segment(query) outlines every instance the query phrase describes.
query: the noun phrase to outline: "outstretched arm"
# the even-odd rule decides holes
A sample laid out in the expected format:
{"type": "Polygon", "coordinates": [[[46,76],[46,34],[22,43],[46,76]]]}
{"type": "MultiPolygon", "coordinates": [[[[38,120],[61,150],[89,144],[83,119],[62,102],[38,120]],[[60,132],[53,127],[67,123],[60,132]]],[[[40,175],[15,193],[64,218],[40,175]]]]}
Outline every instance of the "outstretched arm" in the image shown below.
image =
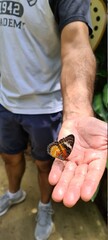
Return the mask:
{"type": "Polygon", "coordinates": [[[74,22],[69,24],[63,29],[61,37],[61,46],[62,66],[61,81],[63,100],[63,123],[59,135],[59,139],[60,139],[70,134],[74,134],[75,138],[75,143],[72,152],[69,157],[67,161],[63,161],[58,159],[55,160],[50,173],[49,178],[49,182],[53,185],[55,185],[52,196],[55,201],[63,201],[66,206],[70,207],[76,204],[80,197],[85,201],[89,201],[94,194],[105,169],[106,163],[107,144],[106,123],[103,122],[93,117],[92,101],[94,86],[96,67],[96,63],[95,58],[89,43],[88,29],[85,23],[81,22],[74,22]]]}
{"type": "Polygon", "coordinates": [[[82,22],[75,22],[68,24],[63,30],[61,36],[61,49],[62,67],[61,82],[63,98],[63,110],[64,108],[63,119],[65,120],[68,118],[72,117],[72,118],[79,115],[82,116],[91,116],[93,115],[92,106],[92,98],[93,94],[95,77],[96,69],[96,61],[89,42],[89,35],[88,28],[86,24],[82,22]]]}

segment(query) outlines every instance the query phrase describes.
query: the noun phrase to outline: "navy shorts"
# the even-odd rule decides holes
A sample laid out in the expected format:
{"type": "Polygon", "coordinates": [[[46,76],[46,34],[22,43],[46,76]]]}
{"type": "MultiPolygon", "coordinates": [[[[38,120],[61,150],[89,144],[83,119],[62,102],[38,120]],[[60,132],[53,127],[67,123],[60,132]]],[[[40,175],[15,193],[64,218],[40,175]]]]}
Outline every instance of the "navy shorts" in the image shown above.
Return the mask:
{"type": "Polygon", "coordinates": [[[16,154],[26,149],[28,144],[29,140],[31,144],[31,152],[34,158],[38,160],[47,160],[51,159],[47,152],[47,148],[48,144],[57,139],[59,131],[61,126],[62,116],[62,112],[61,112],[50,114],[28,115],[24,114],[16,114],[9,111],[2,106],[0,104],[0,152],[3,153],[12,154],[16,154]]]}

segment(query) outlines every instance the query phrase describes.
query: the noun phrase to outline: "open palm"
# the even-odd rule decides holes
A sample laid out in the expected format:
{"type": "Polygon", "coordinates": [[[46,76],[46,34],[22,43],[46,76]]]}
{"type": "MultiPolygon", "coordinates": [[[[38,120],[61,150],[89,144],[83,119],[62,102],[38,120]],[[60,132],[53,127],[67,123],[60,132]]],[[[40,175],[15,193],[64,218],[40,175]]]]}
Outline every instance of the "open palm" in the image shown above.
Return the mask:
{"type": "Polygon", "coordinates": [[[89,201],[95,192],[105,169],[107,156],[107,124],[104,122],[97,119],[93,117],[79,117],[79,118],[67,120],[63,122],[59,135],[59,139],[60,139],[72,133],[75,137],[75,143],[72,151],[69,156],[67,161],[63,161],[55,158],[51,171],[49,175],[49,181],[51,185],[55,185],[52,195],[53,199],[58,202],[63,200],[63,202],[66,206],[70,207],[76,204],[80,197],[85,201],[89,201]]]}

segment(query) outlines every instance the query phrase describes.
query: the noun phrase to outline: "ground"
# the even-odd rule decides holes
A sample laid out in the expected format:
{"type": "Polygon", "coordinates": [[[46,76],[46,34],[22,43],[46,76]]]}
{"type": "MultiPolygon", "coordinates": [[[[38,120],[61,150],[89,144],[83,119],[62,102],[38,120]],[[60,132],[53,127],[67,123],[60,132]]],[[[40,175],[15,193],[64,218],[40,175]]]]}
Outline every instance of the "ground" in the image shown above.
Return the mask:
{"type": "MultiPolygon", "coordinates": [[[[72,208],[67,208],[61,203],[57,203],[53,202],[53,207],[55,212],[54,216],[54,220],[56,229],[52,236],[51,235],[50,240],[106,240],[107,236],[106,235],[106,225],[103,218],[96,205],[92,202],[85,203],[81,200],[72,208]]],[[[37,173],[34,164],[31,160],[31,156],[26,156],[27,163],[26,170],[22,183],[22,188],[27,192],[27,196],[26,200],[22,203],[12,207],[6,215],[0,217],[0,240],[34,240],[34,231],[35,225],[36,207],[38,203],[39,199],[39,190],[37,180],[37,173]]],[[[2,160],[0,158],[0,196],[7,188],[7,179],[5,174],[4,167],[2,160]]]]}

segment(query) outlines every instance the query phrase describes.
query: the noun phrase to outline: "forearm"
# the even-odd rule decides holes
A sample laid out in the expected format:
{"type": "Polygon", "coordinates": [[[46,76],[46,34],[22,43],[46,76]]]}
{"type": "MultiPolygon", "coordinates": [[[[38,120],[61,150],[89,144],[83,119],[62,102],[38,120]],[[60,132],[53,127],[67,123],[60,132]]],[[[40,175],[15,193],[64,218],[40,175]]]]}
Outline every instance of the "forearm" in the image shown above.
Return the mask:
{"type": "Polygon", "coordinates": [[[70,115],[82,115],[82,116],[86,115],[91,116],[93,115],[92,105],[92,101],[94,89],[94,85],[96,69],[96,61],[93,53],[88,43],[83,45],[83,41],[82,43],[71,44],[71,47],[69,47],[69,52],[67,47],[66,51],[64,48],[62,51],[62,64],[61,81],[63,100],[64,119],[70,117],[70,115]]]}

